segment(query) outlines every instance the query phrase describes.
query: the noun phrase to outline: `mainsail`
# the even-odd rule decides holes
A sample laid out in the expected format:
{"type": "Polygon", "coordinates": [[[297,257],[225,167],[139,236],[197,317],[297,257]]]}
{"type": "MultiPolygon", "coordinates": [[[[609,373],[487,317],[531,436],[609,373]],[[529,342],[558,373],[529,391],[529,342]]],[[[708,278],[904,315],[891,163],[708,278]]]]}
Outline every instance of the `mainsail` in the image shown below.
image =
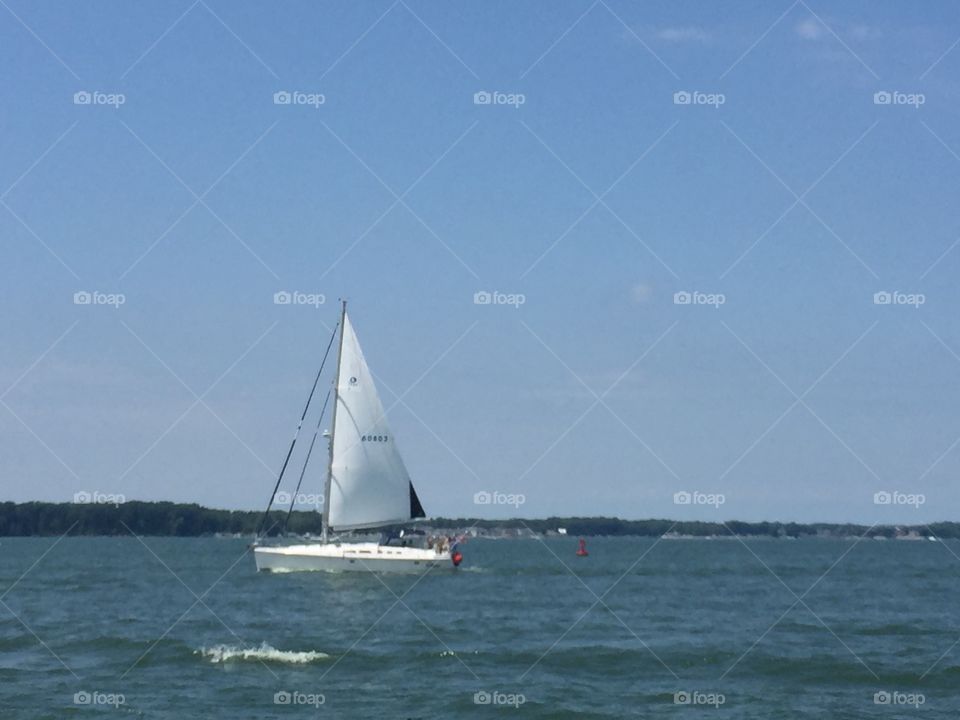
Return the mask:
{"type": "Polygon", "coordinates": [[[353,327],[344,309],[336,392],[331,465],[327,496],[327,524],[330,529],[343,530],[377,527],[405,522],[417,517],[424,517],[424,512],[396,446],[395,439],[389,427],[370,371],[365,360],[353,327]]]}

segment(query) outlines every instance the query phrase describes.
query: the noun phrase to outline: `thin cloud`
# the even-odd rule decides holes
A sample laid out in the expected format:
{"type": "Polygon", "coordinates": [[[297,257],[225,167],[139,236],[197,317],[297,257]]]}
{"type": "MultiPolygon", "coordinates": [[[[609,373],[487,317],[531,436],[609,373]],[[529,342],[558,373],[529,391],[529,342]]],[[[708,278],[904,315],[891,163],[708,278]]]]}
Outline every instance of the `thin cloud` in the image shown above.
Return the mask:
{"type": "Polygon", "coordinates": [[[827,31],[820,22],[811,17],[799,23],[795,28],[797,35],[801,38],[806,40],[815,41],[822,39],[827,35],[827,31]]]}
{"type": "Polygon", "coordinates": [[[693,26],[685,27],[669,27],[660,29],[657,33],[657,37],[663,41],[679,43],[684,42],[697,42],[704,43],[711,39],[711,34],[702,28],[693,26]]]}
{"type": "Polygon", "coordinates": [[[634,303],[641,304],[648,302],[652,294],[652,289],[649,285],[642,283],[638,283],[631,288],[630,295],[634,303]]]}
{"type": "MultiPolygon", "coordinates": [[[[847,37],[859,41],[863,41],[879,39],[882,35],[881,31],[875,27],[863,24],[848,25],[840,21],[836,21],[825,17],[825,22],[829,23],[834,32],[843,37],[847,37]]],[[[828,38],[831,34],[821,21],[811,16],[798,23],[795,27],[795,32],[801,39],[815,42],[828,38]]]]}
{"type": "Polygon", "coordinates": [[[850,28],[850,34],[854,39],[863,41],[880,39],[882,37],[882,33],[878,28],[865,25],[856,25],[850,28]]]}

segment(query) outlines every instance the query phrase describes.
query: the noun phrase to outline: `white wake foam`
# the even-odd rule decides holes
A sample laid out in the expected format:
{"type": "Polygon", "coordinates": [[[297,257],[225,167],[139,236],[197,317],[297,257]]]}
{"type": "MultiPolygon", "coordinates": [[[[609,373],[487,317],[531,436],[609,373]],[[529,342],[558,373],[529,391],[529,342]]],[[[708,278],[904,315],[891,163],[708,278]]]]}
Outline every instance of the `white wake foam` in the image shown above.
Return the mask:
{"type": "Polygon", "coordinates": [[[292,651],[278,650],[265,642],[257,648],[242,648],[225,645],[218,645],[208,648],[201,648],[194,652],[210,659],[211,663],[221,663],[233,660],[256,660],[268,662],[278,662],[294,664],[303,664],[323,659],[330,658],[328,654],[316,651],[292,651]]]}

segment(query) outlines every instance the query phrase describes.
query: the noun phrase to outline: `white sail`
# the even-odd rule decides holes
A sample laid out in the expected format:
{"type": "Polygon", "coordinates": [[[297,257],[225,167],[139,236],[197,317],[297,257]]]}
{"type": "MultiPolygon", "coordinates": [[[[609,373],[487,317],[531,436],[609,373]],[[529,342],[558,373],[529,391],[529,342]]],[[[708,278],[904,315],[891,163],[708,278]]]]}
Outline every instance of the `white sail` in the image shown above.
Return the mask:
{"type": "Polygon", "coordinates": [[[344,312],[334,421],[331,472],[329,487],[328,525],[333,531],[374,527],[405,522],[423,513],[385,417],[383,408],[351,322],[344,312]]]}

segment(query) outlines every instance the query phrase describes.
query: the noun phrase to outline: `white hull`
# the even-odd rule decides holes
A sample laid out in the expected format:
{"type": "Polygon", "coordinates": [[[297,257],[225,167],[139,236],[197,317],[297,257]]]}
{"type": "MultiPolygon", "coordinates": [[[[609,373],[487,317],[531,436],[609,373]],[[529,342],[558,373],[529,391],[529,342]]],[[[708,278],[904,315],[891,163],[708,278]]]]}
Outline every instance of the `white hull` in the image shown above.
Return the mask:
{"type": "Polygon", "coordinates": [[[404,573],[422,573],[433,567],[454,567],[448,553],[439,553],[435,550],[409,547],[382,546],[376,543],[313,544],[284,546],[258,546],[253,549],[258,571],[288,572],[307,571],[346,571],[404,573]]]}

